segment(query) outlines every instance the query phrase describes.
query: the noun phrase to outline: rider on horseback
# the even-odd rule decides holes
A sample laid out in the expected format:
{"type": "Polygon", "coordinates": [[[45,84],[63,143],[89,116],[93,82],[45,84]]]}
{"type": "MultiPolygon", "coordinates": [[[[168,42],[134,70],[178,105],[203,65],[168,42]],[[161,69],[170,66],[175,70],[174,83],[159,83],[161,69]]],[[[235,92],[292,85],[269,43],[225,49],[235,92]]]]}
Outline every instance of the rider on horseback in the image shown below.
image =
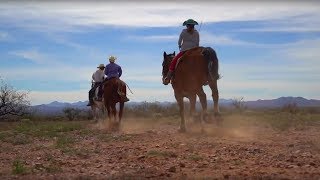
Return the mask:
{"type": "Polygon", "coordinates": [[[102,84],[104,80],[104,71],[105,67],[104,64],[101,64],[96,68],[100,68],[93,73],[92,77],[93,83],[92,87],[89,92],[89,104],[88,102],[87,106],[91,106],[93,103],[93,98],[97,87],[99,87],[98,95],[97,100],[101,100],[102,84]]]}
{"type": "Polygon", "coordinates": [[[174,58],[171,63],[169,69],[167,76],[165,78],[163,83],[164,85],[168,85],[173,75],[174,70],[178,59],[188,50],[197,47],[199,47],[199,34],[197,30],[195,28],[194,30],[194,25],[198,25],[198,24],[195,20],[191,19],[187,19],[189,20],[184,21],[183,26],[186,26],[187,28],[182,30],[182,31],[179,38],[178,43],[180,51],[174,58]]]}
{"type": "MultiPolygon", "coordinates": [[[[104,72],[107,77],[106,78],[107,81],[112,78],[116,78],[118,79],[125,85],[125,83],[118,78],[120,78],[122,74],[122,67],[115,63],[115,60],[118,59],[114,56],[110,56],[109,58],[109,62],[110,62],[106,67],[104,72]]],[[[126,102],[130,100],[126,97],[126,93],[124,92],[119,92],[121,97],[122,101],[126,102]]]]}

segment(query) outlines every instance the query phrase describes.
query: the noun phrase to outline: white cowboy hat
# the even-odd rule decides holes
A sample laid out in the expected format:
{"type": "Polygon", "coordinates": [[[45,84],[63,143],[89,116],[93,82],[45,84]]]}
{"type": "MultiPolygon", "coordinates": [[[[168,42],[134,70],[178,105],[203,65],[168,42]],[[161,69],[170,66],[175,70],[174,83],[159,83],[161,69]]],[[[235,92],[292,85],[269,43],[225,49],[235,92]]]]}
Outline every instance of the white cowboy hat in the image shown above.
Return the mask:
{"type": "Polygon", "coordinates": [[[100,64],[97,68],[105,68],[104,64],[100,64]]]}
{"type": "Polygon", "coordinates": [[[118,59],[114,56],[110,56],[109,59],[110,62],[115,62],[116,59],[118,59]]]}

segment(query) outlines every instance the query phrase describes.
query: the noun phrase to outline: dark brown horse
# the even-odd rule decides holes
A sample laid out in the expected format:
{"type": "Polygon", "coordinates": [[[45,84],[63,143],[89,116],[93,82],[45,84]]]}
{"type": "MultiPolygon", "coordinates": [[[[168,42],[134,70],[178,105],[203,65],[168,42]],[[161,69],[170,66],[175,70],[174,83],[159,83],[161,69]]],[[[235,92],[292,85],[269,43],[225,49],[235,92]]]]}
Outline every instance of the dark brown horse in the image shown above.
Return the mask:
{"type": "MultiPolygon", "coordinates": [[[[218,68],[218,59],[215,52],[212,48],[208,48],[198,47],[200,48],[195,48],[188,51],[181,57],[180,61],[176,67],[174,76],[171,81],[174,92],[175,97],[179,106],[181,119],[180,127],[179,131],[184,132],[186,131],[185,119],[184,114],[184,107],[183,98],[186,97],[190,100],[190,112],[191,116],[195,112],[196,96],[197,94],[203,108],[202,115],[206,115],[207,107],[207,102],[206,95],[203,90],[203,85],[209,84],[211,90],[214,103],[214,110],[215,116],[220,114],[219,113],[218,99],[219,99],[217,84],[217,80],[219,79],[218,68]]],[[[162,73],[163,77],[163,82],[169,69],[170,64],[175,54],[167,54],[165,51],[163,55],[164,56],[162,73]]]]}
{"type": "Polygon", "coordinates": [[[122,92],[125,96],[126,94],[126,85],[124,82],[117,78],[111,78],[104,83],[104,104],[107,110],[110,123],[112,123],[112,117],[117,126],[119,127],[122,118],[124,106],[124,101],[121,95],[122,92]],[[117,113],[116,104],[119,103],[120,105],[118,117],[119,118],[117,122],[117,113]]]}

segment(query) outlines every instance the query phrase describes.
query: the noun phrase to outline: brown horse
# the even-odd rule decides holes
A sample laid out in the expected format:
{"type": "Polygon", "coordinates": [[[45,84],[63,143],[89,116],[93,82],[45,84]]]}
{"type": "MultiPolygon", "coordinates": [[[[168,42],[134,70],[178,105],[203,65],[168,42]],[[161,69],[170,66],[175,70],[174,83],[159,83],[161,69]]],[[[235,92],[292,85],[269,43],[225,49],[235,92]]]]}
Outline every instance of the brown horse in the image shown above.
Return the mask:
{"type": "MultiPolygon", "coordinates": [[[[219,79],[218,68],[218,59],[214,50],[211,48],[198,47],[200,48],[195,48],[188,51],[181,57],[175,70],[175,74],[171,81],[174,92],[175,97],[179,106],[181,119],[180,127],[179,131],[184,132],[186,131],[185,119],[184,114],[184,107],[183,98],[186,97],[190,100],[190,112],[192,116],[195,111],[196,95],[198,95],[200,101],[203,108],[202,115],[206,115],[207,106],[207,102],[206,95],[203,90],[203,85],[208,83],[212,92],[212,95],[214,103],[214,112],[215,116],[219,115],[219,111],[218,100],[219,98],[217,84],[217,80],[219,79]]],[[[164,56],[162,73],[163,77],[163,82],[169,69],[170,64],[175,54],[167,54],[165,51],[163,55],[164,56]]],[[[201,123],[202,126],[202,120],[201,123]]]]}
{"type": "Polygon", "coordinates": [[[120,125],[123,113],[124,105],[124,101],[121,95],[122,92],[125,96],[126,94],[126,84],[118,78],[111,78],[104,83],[104,104],[107,110],[110,123],[112,123],[112,119],[113,117],[114,121],[119,128],[119,124],[120,125]],[[117,122],[117,113],[116,104],[119,103],[120,105],[118,117],[119,118],[117,122]]]}

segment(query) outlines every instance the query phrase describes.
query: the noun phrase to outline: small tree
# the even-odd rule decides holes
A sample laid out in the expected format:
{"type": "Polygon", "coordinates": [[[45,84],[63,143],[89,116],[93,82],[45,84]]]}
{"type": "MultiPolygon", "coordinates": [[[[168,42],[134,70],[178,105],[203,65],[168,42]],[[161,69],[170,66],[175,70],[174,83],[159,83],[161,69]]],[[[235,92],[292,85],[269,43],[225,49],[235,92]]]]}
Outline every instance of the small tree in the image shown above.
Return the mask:
{"type": "Polygon", "coordinates": [[[28,93],[24,92],[20,92],[16,90],[11,86],[5,82],[3,81],[5,80],[0,79],[0,120],[3,120],[9,118],[13,118],[18,116],[22,116],[27,114],[30,106],[30,104],[29,100],[27,100],[28,93]]]}
{"type": "Polygon", "coordinates": [[[69,107],[67,107],[63,109],[63,111],[68,119],[68,120],[72,121],[73,120],[79,116],[81,111],[80,109],[69,107]]]}
{"type": "Polygon", "coordinates": [[[244,98],[242,97],[239,98],[233,98],[232,102],[232,106],[237,110],[240,112],[242,112],[246,109],[248,108],[245,106],[244,98]]]}
{"type": "Polygon", "coordinates": [[[294,114],[296,114],[299,110],[299,108],[296,102],[290,102],[292,103],[288,103],[282,106],[282,111],[287,112],[294,114]]]}

